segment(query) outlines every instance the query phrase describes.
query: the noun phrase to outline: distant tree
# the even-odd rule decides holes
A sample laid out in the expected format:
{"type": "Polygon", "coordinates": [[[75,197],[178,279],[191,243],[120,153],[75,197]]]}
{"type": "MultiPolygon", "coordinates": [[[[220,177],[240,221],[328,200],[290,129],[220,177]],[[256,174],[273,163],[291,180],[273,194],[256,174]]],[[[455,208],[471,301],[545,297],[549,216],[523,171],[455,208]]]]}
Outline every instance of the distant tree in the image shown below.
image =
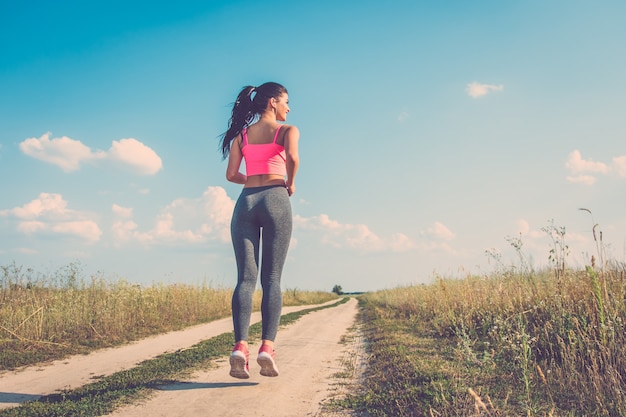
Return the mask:
{"type": "Polygon", "coordinates": [[[342,287],[339,285],[335,285],[332,290],[332,292],[338,294],[336,295],[341,295],[343,294],[342,287]]]}

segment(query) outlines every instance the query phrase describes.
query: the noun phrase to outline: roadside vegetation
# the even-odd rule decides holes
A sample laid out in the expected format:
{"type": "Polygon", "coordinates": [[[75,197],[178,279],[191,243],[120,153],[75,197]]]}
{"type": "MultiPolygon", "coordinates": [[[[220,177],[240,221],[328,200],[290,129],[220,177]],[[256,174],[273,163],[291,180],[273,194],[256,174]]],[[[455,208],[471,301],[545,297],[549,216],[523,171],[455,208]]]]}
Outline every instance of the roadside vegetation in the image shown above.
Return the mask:
{"type": "MultiPolygon", "coordinates": [[[[122,280],[111,282],[101,277],[93,276],[87,279],[83,277],[80,265],[71,264],[51,274],[46,275],[13,264],[0,267],[0,370],[6,370],[47,360],[63,358],[71,354],[86,353],[95,349],[113,346],[230,316],[232,288],[215,288],[209,285],[156,284],[149,286],[134,285],[122,280]]],[[[318,304],[337,298],[337,294],[290,289],[283,292],[283,301],[285,306],[318,304]]],[[[255,293],[255,310],[260,308],[261,292],[255,293]]]]}
{"type": "Polygon", "coordinates": [[[369,416],[626,416],[626,265],[606,260],[599,236],[598,253],[584,270],[568,269],[565,261],[568,249],[565,240],[565,230],[551,226],[544,230],[553,238],[554,248],[548,253],[553,267],[537,272],[526,262],[519,239],[509,240],[520,256],[520,265],[514,268],[504,268],[490,276],[459,279],[438,279],[433,283],[360,295],[361,319],[369,352],[369,362],[360,389],[339,403],[343,406],[369,416]]]}
{"type": "MultiPolygon", "coordinates": [[[[56,417],[79,416],[84,417],[105,415],[122,406],[148,397],[153,390],[166,385],[176,384],[195,370],[217,365],[215,360],[228,356],[232,348],[233,333],[229,332],[201,342],[187,349],[161,355],[153,359],[144,361],[131,369],[120,371],[78,388],[42,397],[36,401],[26,402],[17,407],[0,410],[0,417],[56,417]]],[[[331,308],[348,301],[348,296],[334,303],[298,311],[281,316],[280,325],[287,325],[296,321],[301,317],[309,313],[327,308],[331,308]]],[[[262,330],[260,322],[250,326],[250,340],[254,343],[260,339],[262,330]]]]}

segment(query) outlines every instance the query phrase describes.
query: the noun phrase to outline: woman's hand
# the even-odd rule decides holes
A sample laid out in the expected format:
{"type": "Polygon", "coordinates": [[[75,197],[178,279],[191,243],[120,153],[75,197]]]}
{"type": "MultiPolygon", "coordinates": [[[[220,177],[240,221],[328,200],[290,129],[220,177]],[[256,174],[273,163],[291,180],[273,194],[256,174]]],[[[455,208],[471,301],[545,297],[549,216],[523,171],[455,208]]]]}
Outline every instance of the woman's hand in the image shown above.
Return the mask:
{"type": "Polygon", "coordinates": [[[291,196],[295,193],[296,189],[295,184],[290,185],[286,186],[289,196],[291,196]]]}

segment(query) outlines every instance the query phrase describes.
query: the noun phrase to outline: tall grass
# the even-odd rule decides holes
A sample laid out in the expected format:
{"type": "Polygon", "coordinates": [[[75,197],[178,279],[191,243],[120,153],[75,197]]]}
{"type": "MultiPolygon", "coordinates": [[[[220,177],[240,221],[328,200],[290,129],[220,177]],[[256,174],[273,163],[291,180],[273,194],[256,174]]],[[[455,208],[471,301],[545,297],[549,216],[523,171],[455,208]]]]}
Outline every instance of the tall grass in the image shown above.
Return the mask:
{"type": "MultiPolygon", "coordinates": [[[[0,370],[72,353],[85,352],[93,348],[106,347],[160,333],[229,316],[231,311],[232,288],[214,288],[205,284],[192,286],[182,284],[142,286],[132,284],[123,280],[112,282],[96,276],[84,279],[79,265],[71,264],[50,275],[42,275],[14,264],[0,267],[0,370]]],[[[337,297],[330,293],[287,290],[284,296],[284,305],[312,304],[326,301],[337,297]]],[[[255,308],[259,308],[261,295],[259,291],[255,295],[255,308]]]]}
{"type": "Polygon", "coordinates": [[[469,277],[462,280],[440,280],[434,285],[413,287],[376,293],[367,296],[368,300],[381,307],[384,312],[396,319],[407,320],[416,328],[424,329],[426,322],[437,337],[456,339],[460,355],[486,366],[496,366],[500,375],[511,375],[509,392],[517,392],[517,399],[526,411],[545,408],[565,411],[586,410],[591,415],[626,415],[626,281],[623,267],[600,274],[590,267],[585,271],[569,271],[561,276],[559,286],[551,273],[537,273],[529,277],[506,275],[484,278],[469,277]]]}
{"type": "Polygon", "coordinates": [[[562,254],[551,252],[551,256],[560,256],[553,269],[543,271],[521,268],[518,272],[502,271],[486,277],[469,276],[464,279],[438,279],[435,283],[370,293],[361,297],[366,325],[376,322],[376,327],[369,326],[371,344],[388,343],[406,347],[400,355],[373,345],[371,371],[365,385],[368,393],[355,402],[365,408],[387,410],[375,415],[457,415],[626,416],[626,269],[624,264],[613,262],[578,270],[567,269],[562,254]],[[393,396],[389,388],[379,385],[385,374],[394,374],[393,386],[419,386],[411,398],[393,396]],[[393,356],[379,372],[374,363],[387,355],[393,356]],[[403,375],[410,375],[403,383],[403,375]]]}

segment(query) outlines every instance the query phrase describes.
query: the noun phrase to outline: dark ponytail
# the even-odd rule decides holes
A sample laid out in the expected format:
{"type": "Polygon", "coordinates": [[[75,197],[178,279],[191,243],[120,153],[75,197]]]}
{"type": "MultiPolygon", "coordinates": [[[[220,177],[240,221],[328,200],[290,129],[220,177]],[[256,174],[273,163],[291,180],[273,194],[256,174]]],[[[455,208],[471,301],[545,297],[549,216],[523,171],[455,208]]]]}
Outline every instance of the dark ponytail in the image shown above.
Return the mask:
{"type": "Polygon", "coordinates": [[[269,99],[274,98],[278,99],[282,94],[287,92],[285,87],[277,83],[271,82],[267,82],[258,87],[248,86],[244,87],[238,95],[233,107],[231,116],[228,122],[228,128],[226,132],[221,135],[221,153],[224,160],[228,157],[232,140],[245,128],[257,120],[259,115],[265,111],[269,99]]]}

